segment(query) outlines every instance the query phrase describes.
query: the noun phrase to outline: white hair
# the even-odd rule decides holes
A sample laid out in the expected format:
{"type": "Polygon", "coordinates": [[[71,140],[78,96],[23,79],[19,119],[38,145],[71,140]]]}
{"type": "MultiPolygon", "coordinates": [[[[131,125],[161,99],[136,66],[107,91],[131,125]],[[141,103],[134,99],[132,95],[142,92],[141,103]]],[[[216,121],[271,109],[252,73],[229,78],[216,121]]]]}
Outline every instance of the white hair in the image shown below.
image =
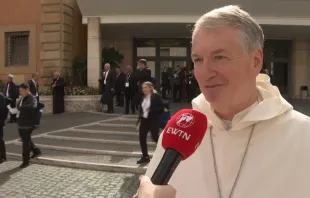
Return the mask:
{"type": "Polygon", "coordinates": [[[104,67],[105,66],[109,66],[110,68],[110,63],[105,63],[104,67]]]}
{"type": "Polygon", "coordinates": [[[263,49],[264,43],[264,36],[263,31],[259,24],[246,12],[238,6],[234,5],[228,5],[230,6],[225,6],[211,11],[205,14],[200,18],[197,21],[194,27],[193,36],[194,36],[196,32],[202,29],[210,29],[226,27],[232,27],[238,29],[240,33],[241,39],[243,39],[244,46],[247,52],[251,52],[259,48],[263,49]]]}

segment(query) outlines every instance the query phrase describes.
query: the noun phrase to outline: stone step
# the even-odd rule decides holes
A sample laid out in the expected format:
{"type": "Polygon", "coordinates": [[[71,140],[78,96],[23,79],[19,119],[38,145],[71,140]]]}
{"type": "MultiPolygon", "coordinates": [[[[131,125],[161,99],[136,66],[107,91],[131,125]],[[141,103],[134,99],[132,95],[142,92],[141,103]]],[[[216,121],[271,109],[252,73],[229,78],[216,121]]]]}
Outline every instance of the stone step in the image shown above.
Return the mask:
{"type": "Polygon", "coordinates": [[[113,124],[128,125],[132,125],[132,124],[136,125],[137,121],[137,119],[132,120],[130,119],[117,119],[119,120],[115,120],[104,122],[99,122],[102,124],[107,124],[105,123],[113,124]]]}
{"type": "MultiPolygon", "coordinates": [[[[96,125],[105,126],[119,127],[124,128],[131,128],[136,129],[136,123],[130,122],[130,124],[114,123],[109,123],[113,121],[106,122],[106,121],[104,122],[98,122],[98,124],[96,125]]],[[[119,120],[118,122],[120,122],[119,120]]]]}
{"type": "MultiPolygon", "coordinates": [[[[104,139],[104,140],[123,141],[132,141],[130,142],[138,141],[139,139],[139,134],[137,133],[131,134],[129,133],[121,134],[105,133],[100,131],[96,132],[78,131],[79,132],[73,130],[69,131],[65,131],[49,133],[48,135],[59,136],[70,137],[81,138],[85,138],[101,140],[104,139]]],[[[151,136],[149,134],[148,138],[148,142],[153,143],[151,136]]]]}
{"type": "MultiPolygon", "coordinates": [[[[128,157],[126,158],[118,156],[103,155],[93,154],[89,154],[54,150],[42,148],[41,147],[42,155],[36,159],[32,159],[33,162],[38,163],[59,166],[89,169],[96,170],[108,171],[119,172],[125,172],[143,174],[145,173],[147,165],[137,165],[136,162],[140,157],[128,157]]],[[[9,159],[21,159],[21,145],[7,144],[8,155],[7,153],[9,159]]]]}
{"type": "MultiPolygon", "coordinates": [[[[95,150],[99,150],[115,152],[128,152],[133,153],[131,152],[141,153],[141,150],[139,145],[126,145],[122,144],[106,143],[89,142],[77,141],[64,140],[58,139],[59,140],[39,137],[34,137],[36,138],[33,138],[34,143],[45,145],[56,146],[74,148],[84,149],[95,150]]],[[[156,145],[150,145],[149,143],[148,148],[149,152],[151,152],[155,151],[156,145]]]]}
{"type": "Polygon", "coordinates": [[[95,125],[90,125],[91,126],[74,127],[77,129],[83,129],[92,130],[109,131],[124,132],[137,133],[138,133],[136,129],[137,128],[129,127],[115,126],[111,126],[95,125]]]}
{"type": "MultiPolygon", "coordinates": [[[[53,145],[48,145],[37,143],[35,143],[37,147],[50,150],[62,151],[78,153],[85,154],[89,154],[108,155],[114,156],[129,157],[140,157],[141,155],[141,151],[134,151],[130,152],[126,151],[122,151],[104,150],[97,149],[81,148],[69,147],[65,146],[53,145]]],[[[21,145],[23,144],[19,141],[16,141],[11,144],[15,145],[21,145]]],[[[153,156],[153,152],[149,151],[149,155],[152,156],[153,156]]]]}
{"type": "MultiPolygon", "coordinates": [[[[130,145],[140,145],[139,140],[137,137],[134,141],[126,140],[122,140],[104,139],[100,139],[84,138],[76,137],[60,136],[49,134],[47,134],[40,137],[42,138],[56,140],[65,140],[77,142],[94,143],[104,143],[113,144],[130,145]]],[[[156,143],[152,142],[148,142],[149,146],[150,145],[156,146],[156,143]]]]}

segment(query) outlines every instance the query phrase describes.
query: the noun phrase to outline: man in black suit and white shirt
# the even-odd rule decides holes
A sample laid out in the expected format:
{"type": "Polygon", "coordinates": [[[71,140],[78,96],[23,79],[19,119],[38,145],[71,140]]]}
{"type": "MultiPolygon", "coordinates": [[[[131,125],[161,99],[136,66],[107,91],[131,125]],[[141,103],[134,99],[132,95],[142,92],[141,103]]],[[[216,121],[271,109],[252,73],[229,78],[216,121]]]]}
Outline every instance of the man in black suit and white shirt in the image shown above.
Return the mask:
{"type": "Polygon", "coordinates": [[[114,113],[113,98],[113,97],[115,90],[115,85],[116,77],[115,72],[111,70],[111,67],[109,63],[106,63],[104,66],[104,71],[102,79],[104,86],[104,91],[105,89],[104,96],[104,101],[107,105],[108,107],[108,111],[107,109],[106,113],[114,113]]]}

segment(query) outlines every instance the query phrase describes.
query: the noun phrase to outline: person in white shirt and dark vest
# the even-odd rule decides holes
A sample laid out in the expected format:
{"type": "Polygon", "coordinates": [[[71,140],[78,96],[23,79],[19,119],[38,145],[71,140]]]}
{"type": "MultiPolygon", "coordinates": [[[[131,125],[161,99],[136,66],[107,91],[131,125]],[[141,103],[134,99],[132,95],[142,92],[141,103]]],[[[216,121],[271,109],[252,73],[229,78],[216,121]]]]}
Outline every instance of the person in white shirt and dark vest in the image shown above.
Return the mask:
{"type": "MultiPolygon", "coordinates": [[[[15,108],[16,106],[16,101],[19,96],[18,92],[18,88],[16,84],[13,81],[14,76],[10,74],[8,76],[8,81],[6,85],[5,91],[4,92],[4,96],[10,99],[10,104],[11,108],[15,108]]],[[[13,123],[16,122],[16,114],[11,114],[10,112],[10,118],[9,123],[13,123]]]]}
{"type": "Polygon", "coordinates": [[[150,131],[153,141],[157,143],[159,136],[159,114],[160,114],[164,111],[164,107],[162,98],[161,97],[154,88],[154,86],[151,82],[147,81],[142,84],[142,88],[143,96],[139,110],[139,118],[138,122],[140,123],[139,130],[139,140],[142,153],[142,157],[138,162],[137,160],[137,164],[148,163],[150,160],[148,152],[147,143],[147,136],[150,131]]]}
{"type": "Polygon", "coordinates": [[[53,99],[53,114],[57,114],[64,113],[65,109],[64,100],[65,92],[64,87],[65,89],[65,82],[63,78],[62,78],[58,72],[55,72],[53,77],[53,82],[51,86],[52,87],[53,99]]]}
{"type": "Polygon", "coordinates": [[[7,160],[6,155],[6,149],[4,139],[4,132],[3,128],[5,124],[5,122],[8,112],[7,106],[7,102],[5,97],[1,92],[0,95],[0,164],[7,160]]]}
{"type": "Polygon", "coordinates": [[[35,123],[36,125],[37,107],[37,101],[35,97],[30,92],[29,85],[24,83],[19,86],[19,87],[21,98],[17,103],[17,107],[18,111],[17,118],[18,131],[22,141],[22,152],[23,162],[20,166],[20,168],[24,168],[28,166],[29,164],[30,156],[30,152],[32,152],[33,153],[31,157],[32,158],[38,157],[41,153],[40,149],[38,149],[32,141],[31,139],[31,135],[34,129],[35,123]]]}
{"type": "Polygon", "coordinates": [[[126,79],[124,87],[125,87],[125,114],[129,114],[129,109],[131,109],[131,113],[134,114],[135,114],[135,110],[136,110],[134,98],[135,94],[136,93],[138,88],[137,84],[137,80],[133,74],[133,69],[131,66],[127,66],[126,71],[126,79]]]}

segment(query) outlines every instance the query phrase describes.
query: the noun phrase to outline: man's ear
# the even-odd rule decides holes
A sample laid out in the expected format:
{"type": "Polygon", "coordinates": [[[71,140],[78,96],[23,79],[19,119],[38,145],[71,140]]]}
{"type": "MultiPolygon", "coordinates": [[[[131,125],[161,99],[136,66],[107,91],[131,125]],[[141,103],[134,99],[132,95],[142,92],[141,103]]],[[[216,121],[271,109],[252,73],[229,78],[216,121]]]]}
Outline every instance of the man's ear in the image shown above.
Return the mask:
{"type": "Polygon", "coordinates": [[[256,49],[254,53],[254,68],[259,72],[261,71],[263,64],[263,53],[262,49],[256,49]]]}

